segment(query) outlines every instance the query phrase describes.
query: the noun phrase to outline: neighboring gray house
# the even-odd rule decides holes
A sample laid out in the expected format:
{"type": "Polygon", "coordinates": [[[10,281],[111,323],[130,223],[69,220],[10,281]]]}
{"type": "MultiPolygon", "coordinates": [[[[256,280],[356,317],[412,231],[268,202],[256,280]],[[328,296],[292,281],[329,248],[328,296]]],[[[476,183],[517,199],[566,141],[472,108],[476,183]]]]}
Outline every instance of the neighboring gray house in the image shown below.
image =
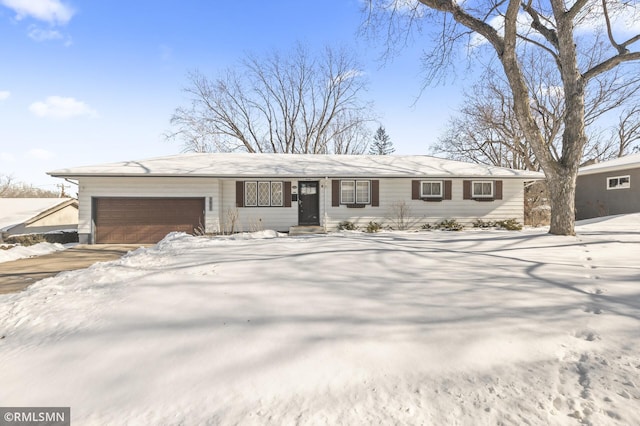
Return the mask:
{"type": "Polygon", "coordinates": [[[21,234],[42,233],[61,230],[76,230],[78,225],[78,201],[70,198],[0,198],[0,241],[8,236],[21,234]]]}
{"type": "Polygon", "coordinates": [[[523,223],[523,195],[525,182],[544,178],[541,173],[480,165],[424,156],[324,155],[219,153],[215,154],[184,154],[152,159],[74,168],[52,171],[49,175],[78,181],[80,210],[79,229],[80,242],[102,243],[117,242],[145,243],[158,241],[171,231],[194,232],[196,228],[213,233],[270,229],[285,232],[296,226],[316,226],[326,230],[336,230],[341,221],[350,221],[362,227],[373,221],[397,228],[400,207],[404,208],[405,223],[413,228],[451,218],[470,225],[475,219],[494,220],[514,218],[523,223]]]}
{"type": "Polygon", "coordinates": [[[640,212],[640,154],[634,154],[580,168],[577,179],[576,198],[576,219],[580,220],[603,216],[640,212]]]}

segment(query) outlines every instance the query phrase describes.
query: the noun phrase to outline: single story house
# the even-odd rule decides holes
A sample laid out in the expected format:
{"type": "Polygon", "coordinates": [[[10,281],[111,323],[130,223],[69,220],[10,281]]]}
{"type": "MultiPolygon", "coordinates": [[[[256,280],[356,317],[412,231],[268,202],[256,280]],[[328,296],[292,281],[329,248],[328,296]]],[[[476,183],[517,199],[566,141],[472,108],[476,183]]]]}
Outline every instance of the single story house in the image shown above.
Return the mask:
{"type": "Polygon", "coordinates": [[[76,230],[78,225],[78,200],[70,198],[0,198],[0,241],[8,236],[21,234],[44,233],[52,231],[76,230]]]}
{"type": "Polygon", "coordinates": [[[523,195],[525,182],[544,178],[541,173],[466,163],[427,156],[321,155],[300,154],[192,153],[143,160],[57,170],[47,173],[53,176],[78,181],[80,210],[79,229],[80,243],[146,243],[158,241],[171,231],[218,233],[270,229],[285,232],[296,226],[315,226],[334,231],[345,220],[362,227],[373,221],[395,228],[415,228],[450,218],[469,224],[477,219],[494,220],[514,218],[523,223],[523,195]]]}
{"type": "Polygon", "coordinates": [[[640,154],[633,154],[583,167],[579,169],[576,185],[576,219],[580,220],[604,216],[640,212],[640,154]]]}

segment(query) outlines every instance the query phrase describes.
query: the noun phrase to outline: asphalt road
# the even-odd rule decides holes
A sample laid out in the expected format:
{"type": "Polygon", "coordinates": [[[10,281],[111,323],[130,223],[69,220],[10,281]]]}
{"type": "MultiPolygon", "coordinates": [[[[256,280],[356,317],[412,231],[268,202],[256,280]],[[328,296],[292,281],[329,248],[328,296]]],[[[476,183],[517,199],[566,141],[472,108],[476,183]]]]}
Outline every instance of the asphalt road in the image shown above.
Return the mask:
{"type": "Polygon", "coordinates": [[[100,245],[78,245],[68,249],[36,257],[0,263],[0,294],[20,291],[39,280],[56,275],[61,272],[86,268],[97,262],[116,260],[128,252],[137,249],[142,245],[98,244],[100,245]]]}

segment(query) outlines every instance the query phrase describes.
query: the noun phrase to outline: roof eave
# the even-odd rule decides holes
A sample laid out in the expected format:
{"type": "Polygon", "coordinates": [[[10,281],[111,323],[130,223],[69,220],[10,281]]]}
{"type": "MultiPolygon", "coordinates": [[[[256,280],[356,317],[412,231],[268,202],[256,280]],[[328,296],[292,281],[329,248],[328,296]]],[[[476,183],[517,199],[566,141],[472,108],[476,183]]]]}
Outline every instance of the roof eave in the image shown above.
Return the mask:
{"type": "Polygon", "coordinates": [[[312,179],[322,179],[327,178],[331,179],[355,177],[367,178],[394,179],[402,179],[421,178],[426,177],[430,178],[487,179],[514,179],[537,180],[544,180],[545,176],[541,174],[491,175],[493,174],[449,174],[445,173],[437,174],[388,175],[362,174],[322,174],[318,175],[282,174],[237,175],[237,174],[224,175],[204,174],[170,174],[162,173],[158,174],[118,173],[113,174],[107,173],[47,173],[53,177],[64,178],[77,180],[83,178],[201,178],[224,179],[297,179],[301,178],[312,179]]]}

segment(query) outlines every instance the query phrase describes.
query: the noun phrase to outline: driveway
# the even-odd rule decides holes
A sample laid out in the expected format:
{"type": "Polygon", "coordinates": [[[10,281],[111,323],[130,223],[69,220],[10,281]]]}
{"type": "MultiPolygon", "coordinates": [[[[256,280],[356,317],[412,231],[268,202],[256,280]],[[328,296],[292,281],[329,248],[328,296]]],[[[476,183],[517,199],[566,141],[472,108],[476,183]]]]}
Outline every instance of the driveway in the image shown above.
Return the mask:
{"type": "Polygon", "coordinates": [[[134,244],[101,244],[99,245],[78,245],[65,250],[41,256],[0,263],[0,294],[20,291],[39,280],[53,276],[61,272],[86,268],[97,262],[104,262],[118,259],[128,252],[146,245],[134,244]]]}

